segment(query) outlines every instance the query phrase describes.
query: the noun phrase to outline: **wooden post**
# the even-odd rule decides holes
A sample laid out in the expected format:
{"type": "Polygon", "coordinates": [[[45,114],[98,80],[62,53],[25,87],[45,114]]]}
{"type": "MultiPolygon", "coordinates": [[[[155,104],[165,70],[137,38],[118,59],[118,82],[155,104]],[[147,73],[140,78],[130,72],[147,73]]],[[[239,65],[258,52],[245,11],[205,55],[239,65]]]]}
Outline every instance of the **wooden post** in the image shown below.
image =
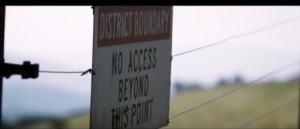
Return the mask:
{"type": "MultiPolygon", "coordinates": [[[[5,30],[4,32],[5,24],[5,6],[0,6],[0,64],[4,63],[4,36],[5,30]]],[[[4,77],[0,76],[0,124],[2,127],[2,97],[3,89],[2,84],[3,78],[4,77]]]]}

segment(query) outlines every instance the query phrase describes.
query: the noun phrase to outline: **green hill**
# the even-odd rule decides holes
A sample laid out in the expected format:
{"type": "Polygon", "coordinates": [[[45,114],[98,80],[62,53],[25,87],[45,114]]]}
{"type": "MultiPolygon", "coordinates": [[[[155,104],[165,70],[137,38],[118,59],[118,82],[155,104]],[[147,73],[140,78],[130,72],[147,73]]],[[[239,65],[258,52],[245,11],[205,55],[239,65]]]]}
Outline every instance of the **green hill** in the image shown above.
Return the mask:
{"type": "MultiPolygon", "coordinates": [[[[236,92],[204,106],[200,108],[182,115],[170,120],[169,125],[163,128],[233,128],[250,119],[275,107],[283,104],[291,100],[299,98],[299,79],[294,79],[294,80],[282,83],[276,82],[271,82],[253,85],[246,87],[236,92]]],[[[183,111],[195,105],[203,102],[222,94],[239,85],[229,85],[223,86],[209,90],[191,90],[179,93],[170,100],[170,116],[183,111]]],[[[298,124],[298,111],[299,101],[287,106],[246,126],[248,128],[297,128],[298,124]]],[[[47,121],[33,124],[28,127],[37,127],[42,128],[60,126],[71,128],[89,128],[89,112],[84,114],[78,115],[63,120],[63,124],[57,124],[47,121]]]]}
{"type": "MultiPolygon", "coordinates": [[[[291,100],[299,98],[299,80],[294,80],[284,83],[269,83],[253,85],[242,89],[241,90],[227,96],[193,111],[187,113],[170,120],[170,124],[166,128],[232,128],[237,126],[244,122],[277,106],[279,106],[291,100]]],[[[245,127],[250,128],[296,128],[298,125],[298,103],[294,103],[256,121],[245,127]]],[[[170,116],[183,111],[188,108],[217,96],[235,87],[236,86],[224,86],[212,90],[192,91],[180,94],[171,99],[170,106],[170,116]]]]}

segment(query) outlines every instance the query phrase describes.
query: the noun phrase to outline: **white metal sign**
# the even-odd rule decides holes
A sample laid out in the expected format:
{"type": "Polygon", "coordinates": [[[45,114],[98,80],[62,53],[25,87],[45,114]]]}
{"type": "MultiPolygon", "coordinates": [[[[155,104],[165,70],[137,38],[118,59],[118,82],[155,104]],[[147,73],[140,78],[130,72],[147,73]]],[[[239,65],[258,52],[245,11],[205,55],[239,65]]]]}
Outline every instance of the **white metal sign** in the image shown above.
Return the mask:
{"type": "Polygon", "coordinates": [[[159,128],[168,124],[169,108],[170,86],[172,35],[172,6],[96,6],[94,9],[94,30],[93,53],[93,69],[96,73],[92,77],[91,106],[91,128],[159,128]]]}

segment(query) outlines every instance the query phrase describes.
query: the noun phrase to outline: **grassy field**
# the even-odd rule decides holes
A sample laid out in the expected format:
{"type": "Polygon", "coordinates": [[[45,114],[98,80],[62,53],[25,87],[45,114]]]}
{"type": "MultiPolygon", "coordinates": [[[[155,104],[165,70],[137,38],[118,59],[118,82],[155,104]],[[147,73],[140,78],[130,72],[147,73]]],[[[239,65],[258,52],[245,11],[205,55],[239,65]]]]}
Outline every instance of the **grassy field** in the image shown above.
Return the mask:
{"type": "MultiPolygon", "coordinates": [[[[169,125],[163,128],[234,128],[248,120],[277,106],[279,106],[291,100],[299,98],[299,80],[295,80],[283,83],[270,83],[258,84],[246,87],[236,92],[188,113],[182,115],[175,118],[171,119],[169,125]]],[[[170,100],[170,116],[183,111],[190,107],[208,100],[221,94],[239,85],[228,85],[209,90],[192,90],[179,93],[170,100]]],[[[282,108],[271,114],[261,118],[243,128],[297,128],[298,124],[298,111],[299,101],[282,108]]],[[[89,113],[78,115],[67,118],[61,126],[68,128],[89,128],[89,113]]],[[[28,127],[45,128],[50,127],[51,122],[47,122],[37,123],[28,127]]]]}
{"type": "MultiPolygon", "coordinates": [[[[170,120],[170,124],[166,128],[233,128],[254,117],[282,104],[294,99],[299,98],[299,80],[295,80],[287,83],[268,83],[249,86],[207,105],[170,120]]],[[[283,108],[250,124],[243,128],[296,128],[298,125],[298,101],[283,108]]],[[[224,86],[212,90],[192,91],[180,94],[171,99],[170,106],[170,116],[182,111],[196,104],[203,102],[221,94],[235,87],[236,86],[224,86]]]]}

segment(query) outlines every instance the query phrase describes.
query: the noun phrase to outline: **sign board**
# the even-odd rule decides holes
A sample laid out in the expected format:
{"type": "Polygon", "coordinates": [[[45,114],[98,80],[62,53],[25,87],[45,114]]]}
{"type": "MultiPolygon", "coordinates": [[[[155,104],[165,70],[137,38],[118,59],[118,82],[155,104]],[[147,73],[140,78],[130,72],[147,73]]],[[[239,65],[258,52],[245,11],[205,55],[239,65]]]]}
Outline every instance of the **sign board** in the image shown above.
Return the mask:
{"type": "Polygon", "coordinates": [[[171,58],[172,38],[172,6],[94,6],[94,28],[93,51],[93,69],[96,74],[92,76],[91,107],[90,128],[159,128],[168,124],[169,109],[170,89],[171,58]]]}

